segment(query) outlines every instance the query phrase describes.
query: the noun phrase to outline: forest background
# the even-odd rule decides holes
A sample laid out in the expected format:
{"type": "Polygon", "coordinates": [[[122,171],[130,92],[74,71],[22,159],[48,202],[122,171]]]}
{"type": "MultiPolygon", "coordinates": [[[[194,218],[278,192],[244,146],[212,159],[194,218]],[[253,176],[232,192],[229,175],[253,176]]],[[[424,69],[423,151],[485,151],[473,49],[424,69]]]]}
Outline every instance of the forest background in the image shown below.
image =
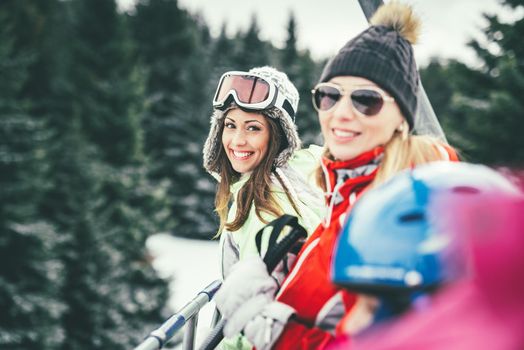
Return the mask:
{"type": "MultiPolygon", "coordinates": [[[[212,97],[218,77],[226,70],[246,70],[255,66],[272,65],[286,72],[302,95],[296,122],[305,144],[320,143],[317,116],[310,103],[310,93],[326,61],[313,59],[309,51],[297,49],[297,24],[292,12],[287,23],[285,43],[281,48],[260,38],[256,15],[247,29],[227,36],[225,25],[219,36],[212,36],[204,19],[181,8],[176,0],[139,0],[133,11],[120,12],[114,0],[0,0],[0,311],[0,349],[128,349],[139,341],[167,315],[168,282],[156,275],[145,247],[146,238],[156,232],[207,240],[214,235],[218,224],[213,209],[215,182],[202,168],[202,145],[208,131],[212,97]]],[[[450,143],[458,148],[465,160],[502,168],[520,169],[524,163],[524,44],[524,20],[521,16],[509,23],[486,13],[480,40],[472,40],[466,49],[474,51],[479,63],[475,68],[455,59],[434,58],[420,69],[422,82],[450,143]]],[[[517,11],[524,9],[523,0],[504,0],[500,6],[517,11]]]]}

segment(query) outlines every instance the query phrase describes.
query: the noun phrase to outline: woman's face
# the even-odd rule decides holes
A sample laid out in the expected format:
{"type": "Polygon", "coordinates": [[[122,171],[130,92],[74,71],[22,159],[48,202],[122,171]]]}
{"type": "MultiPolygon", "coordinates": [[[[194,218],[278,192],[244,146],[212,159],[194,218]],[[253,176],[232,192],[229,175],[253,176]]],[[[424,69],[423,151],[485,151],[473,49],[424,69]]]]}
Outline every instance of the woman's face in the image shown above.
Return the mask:
{"type": "MultiPolygon", "coordinates": [[[[369,151],[380,145],[385,145],[392,137],[395,131],[402,123],[404,119],[396,103],[385,101],[381,109],[378,114],[371,116],[366,116],[357,112],[352,106],[349,94],[345,94],[332,108],[327,111],[319,111],[319,119],[324,140],[331,154],[338,160],[349,160],[354,158],[367,151],[369,151]]],[[[330,82],[340,86],[346,92],[354,90],[360,87],[379,87],[375,84],[365,78],[349,76],[342,76],[331,79],[330,82]]]]}
{"type": "Polygon", "coordinates": [[[267,154],[270,135],[269,123],[261,113],[246,112],[238,108],[229,111],[226,116],[224,122],[224,127],[222,135],[222,144],[229,160],[234,170],[241,174],[247,173],[253,171],[261,162],[267,154]]]}

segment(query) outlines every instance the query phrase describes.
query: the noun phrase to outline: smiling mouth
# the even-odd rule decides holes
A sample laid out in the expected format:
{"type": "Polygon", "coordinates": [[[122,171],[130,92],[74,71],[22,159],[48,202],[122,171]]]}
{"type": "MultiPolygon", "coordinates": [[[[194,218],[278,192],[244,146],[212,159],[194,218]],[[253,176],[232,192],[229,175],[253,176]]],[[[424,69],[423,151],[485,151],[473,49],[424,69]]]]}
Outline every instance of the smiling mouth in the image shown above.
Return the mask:
{"type": "Polygon", "coordinates": [[[240,160],[244,160],[248,158],[252,155],[254,154],[254,152],[250,152],[240,151],[231,150],[231,153],[235,159],[240,160]]]}
{"type": "Polygon", "coordinates": [[[338,139],[352,139],[360,135],[362,133],[334,128],[332,130],[333,135],[338,139]]]}

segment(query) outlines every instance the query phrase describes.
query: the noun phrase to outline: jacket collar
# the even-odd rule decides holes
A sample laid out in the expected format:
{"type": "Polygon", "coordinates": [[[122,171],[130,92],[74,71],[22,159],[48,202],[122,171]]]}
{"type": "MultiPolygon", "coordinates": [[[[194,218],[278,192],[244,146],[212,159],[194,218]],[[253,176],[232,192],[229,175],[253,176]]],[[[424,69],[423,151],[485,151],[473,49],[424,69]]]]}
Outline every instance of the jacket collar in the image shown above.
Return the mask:
{"type": "MultiPolygon", "coordinates": [[[[343,161],[339,160],[332,160],[325,157],[322,158],[322,165],[326,181],[327,192],[332,192],[336,184],[337,176],[338,173],[348,173],[344,170],[354,170],[365,167],[369,165],[375,164],[375,165],[379,163],[383,156],[384,147],[380,146],[363,153],[352,159],[343,161]]],[[[354,174],[359,175],[359,171],[354,174]]]]}
{"type": "Polygon", "coordinates": [[[323,227],[329,227],[334,216],[336,217],[348,206],[344,206],[334,214],[335,207],[342,203],[347,203],[347,205],[352,206],[357,196],[357,188],[361,189],[372,181],[377,173],[378,165],[383,156],[383,147],[377,147],[350,160],[344,161],[330,160],[324,157],[322,160],[322,165],[326,181],[327,190],[325,194],[328,207],[323,223],[323,227]]]}
{"type": "Polygon", "coordinates": [[[253,172],[249,172],[249,173],[242,174],[239,179],[230,186],[230,192],[234,195],[236,196],[236,194],[244,185],[251,177],[252,173],[253,172]]]}

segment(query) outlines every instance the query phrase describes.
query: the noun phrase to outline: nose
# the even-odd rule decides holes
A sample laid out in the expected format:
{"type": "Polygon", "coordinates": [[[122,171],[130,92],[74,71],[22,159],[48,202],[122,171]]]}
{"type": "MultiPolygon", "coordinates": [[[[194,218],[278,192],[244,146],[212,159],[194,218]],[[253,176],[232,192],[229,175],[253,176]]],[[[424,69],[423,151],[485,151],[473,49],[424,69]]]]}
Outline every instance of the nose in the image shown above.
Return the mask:
{"type": "Polygon", "coordinates": [[[232,139],[232,144],[235,146],[242,146],[246,144],[247,142],[246,136],[244,131],[240,128],[237,128],[239,129],[236,129],[232,139]]]}
{"type": "Polygon", "coordinates": [[[333,109],[333,117],[341,119],[354,119],[355,117],[355,113],[351,104],[352,102],[349,95],[345,95],[347,96],[342,96],[341,100],[339,100],[333,109]]]}

